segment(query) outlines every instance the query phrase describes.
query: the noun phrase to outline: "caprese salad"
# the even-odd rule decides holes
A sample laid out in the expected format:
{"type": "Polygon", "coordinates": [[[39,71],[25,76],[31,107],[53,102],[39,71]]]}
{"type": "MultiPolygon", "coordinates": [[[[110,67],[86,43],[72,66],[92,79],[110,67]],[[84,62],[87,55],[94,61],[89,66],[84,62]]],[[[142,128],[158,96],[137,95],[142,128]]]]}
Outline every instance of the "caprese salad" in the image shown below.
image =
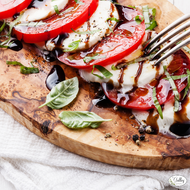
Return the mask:
{"type": "Polygon", "coordinates": [[[143,45],[149,41],[155,34],[153,30],[157,25],[155,18],[156,10],[147,6],[139,7],[123,6],[111,1],[101,0],[6,0],[0,2],[0,32],[4,31],[5,33],[0,39],[0,48],[10,48],[15,38],[26,43],[32,43],[44,50],[54,52],[58,60],[65,64],[78,69],[81,77],[88,82],[95,82],[100,84],[107,98],[117,105],[131,110],[141,126],[150,126],[153,128],[159,128],[159,132],[164,134],[168,133],[178,138],[183,137],[188,137],[190,134],[190,96],[188,92],[190,85],[190,60],[181,49],[166,59],[158,65],[155,65],[155,60],[151,61],[149,56],[145,56],[143,49],[143,45]]]}

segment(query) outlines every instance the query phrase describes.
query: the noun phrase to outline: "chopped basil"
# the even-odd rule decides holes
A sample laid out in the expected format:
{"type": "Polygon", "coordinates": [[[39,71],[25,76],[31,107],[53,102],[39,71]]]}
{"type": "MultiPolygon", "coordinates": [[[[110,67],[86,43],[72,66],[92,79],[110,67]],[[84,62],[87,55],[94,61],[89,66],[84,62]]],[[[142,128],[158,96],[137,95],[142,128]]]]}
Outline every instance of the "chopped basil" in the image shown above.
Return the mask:
{"type": "Polygon", "coordinates": [[[96,129],[94,128],[98,128],[101,123],[106,121],[110,121],[113,119],[104,119],[99,116],[93,112],[83,111],[64,111],[59,114],[59,118],[60,118],[62,123],[67,127],[73,129],[80,129],[90,127],[96,129]]]}
{"type": "Polygon", "coordinates": [[[79,0],[74,0],[77,4],[82,5],[84,5],[84,3],[79,0]]]}
{"type": "Polygon", "coordinates": [[[71,43],[68,45],[69,49],[62,50],[65,52],[70,52],[76,50],[78,48],[79,44],[81,41],[82,40],[79,40],[75,41],[71,43]]]}
{"type": "Polygon", "coordinates": [[[131,5],[128,5],[126,6],[131,8],[136,9],[136,7],[131,5]]]}
{"type": "Polygon", "coordinates": [[[167,78],[168,81],[169,79],[169,82],[172,88],[174,95],[175,99],[174,112],[177,112],[179,109],[179,102],[180,96],[174,81],[168,72],[166,68],[166,66],[162,67],[164,68],[165,74],[167,78]]]}
{"type": "Polygon", "coordinates": [[[21,66],[20,68],[20,72],[23,74],[30,74],[39,73],[39,69],[34,67],[29,67],[21,66]]]}
{"type": "Polygon", "coordinates": [[[60,13],[57,5],[54,5],[54,9],[57,15],[58,14],[59,16],[60,13]]]}
{"type": "Polygon", "coordinates": [[[82,34],[80,35],[84,34],[88,34],[91,35],[96,33],[102,30],[99,29],[97,30],[86,31],[80,32],[74,31],[76,30],[71,29],[72,31],[78,34],[82,34]]]}
{"type": "Polygon", "coordinates": [[[190,48],[189,48],[186,46],[184,46],[183,49],[188,53],[190,53],[190,48]]]}
{"type": "Polygon", "coordinates": [[[163,116],[162,109],[156,96],[156,89],[154,86],[153,91],[153,95],[152,93],[153,97],[153,101],[156,108],[162,120],[163,118],[163,116]]]}
{"type": "Polygon", "coordinates": [[[2,32],[6,25],[5,20],[0,28],[0,34],[2,32]]]}
{"type": "Polygon", "coordinates": [[[189,90],[190,86],[190,72],[188,68],[187,70],[187,86],[186,86],[184,94],[183,99],[185,98],[189,90]]]}
{"type": "Polygon", "coordinates": [[[166,66],[163,66],[165,73],[166,76],[169,81],[169,82],[171,86],[176,99],[179,100],[179,93],[176,86],[174,81],[168,72],[166,68],[166,66]]]}
{"type": "Polygon", "coordinates": [[[108,21],[109,20],[117,22],[120,22],[120,20],[118,20],[118,19],[114,17],[111,17],[106,20],[108,21]]]}
{"type": "Polygon", "coordinates": [[[120,69],[125,66],[140,62],[144,61],[151,60],[154,55],[155,54],[151,54],[151,55],[144,57],[139,57],[131,61],[122,63],[116,66],[116,69],[120,69]]]}
{"type": "Polygon", "coordinates": [[[113,74],[107,70],[107,69],[100,65],[93,65],[93,69],[91,73],[96,76],[100,78],[101,79],[103,79],[103,77],[99,75],[93,73],[95,68],[99,70],[105,77],[109,79],[110,78],[114,75],[113,74]]]}
{"type": "Polygon", "coordinates": [[[39,73],[39,69],[34,67],[27,67],[20,63],[21,62],[13,61],[6,61],[6,64],[10,65],[14,65],[17,66],[15,65],[21,66],[20,69],[20,73],[24,74],[28,74],[39,73]]]}
{"type": "Polygon", "coordinates": [[[135,18],[135,20],[137,24],[141,24],[144,20],[143,16],[139,15],[138,14],[135,18]]]}
{"type": "Polygon", "coordinates": [[[154,8],[150,8],[146,5],[147,6],[143,6],[143,14],[145,22],[146,28],[146,30],[153,30],[157,25],[157,23],[155,19],[156,13],[156,9],[154,8]]]}
{"type": "Polygon", "coordinates": [[[116,65],[112,65],[111,68],[113,70],[119,70],[114,66],[116,65]]]}
{"type": "Polygon", "coordinates": [[[96,54],[93,56],[87,56],[82,60],[86,63],[89,63],[90,61],[99,59],[106,58],[106,56],[99,56],[98,52],[97,54],[96,54]]]}
{"type": "MultiPolygon", "coordinates": [[[[188,76],[187,74],[185,74],[181,75],[171,76],[173,80],[176,80],[184,78],[188,76]]],[[[163,78],[166,80],[168,80],[168,78],[163,78]]]]}

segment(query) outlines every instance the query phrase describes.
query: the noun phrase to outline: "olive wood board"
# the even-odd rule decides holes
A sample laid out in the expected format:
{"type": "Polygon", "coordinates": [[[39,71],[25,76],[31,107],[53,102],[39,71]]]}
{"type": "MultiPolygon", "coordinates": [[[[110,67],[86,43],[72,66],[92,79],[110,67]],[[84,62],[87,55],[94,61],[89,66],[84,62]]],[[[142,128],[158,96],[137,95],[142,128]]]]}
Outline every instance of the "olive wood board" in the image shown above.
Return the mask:
{"type": "MultiPolygon", "coordinates": [[[[114,110],[113,107],[107,108],[99,108],[93,105],[92,102],[96,89],[93,84],[89,84],[81,79],[78,74],[78,70],[67,66],[57,61],[51,63],[44,61],[43,57],[39,55],[38,49],[31,45],[24,45],[24,47],[20,52],[15,52],[11,50],[0,49],[0,62],[1,66],[0,75],[0,107],[15,119],[35,134],[52,143],[69,151],[88,158],[110,164],[128,167],[164,170],[172,170],[190,167],[190,138],[184,139],[173,139],[165,137],[161,135],[152,135],[146,134],[147,142],[142,142],[139,147],[132,141],[132,135],[138,134],[138,129],[134,127],[136,123],[134,119],[130,118],[131,114],[129,110],[121,108],[114,110]],[[67,79],[78,75],[80,86],[80,91],[75,101],[65,108],[58,110],[54,110],[50,109],[46,106],[39,109],[38,107],[45,102],[46,96],[49,92],[45,83],[46,78],[54,64],[59,65],[63,68],[67,79]],[[62,124],[58,116],[62,110],[68,110],[83,111],[88,110],[96,113],[106,119],[112,119],[112,121],[102,123],[98,129],[94,129],[88,128],[80,130],[73,130],[69,129],[62,124]],[[27,75],[20,74],[18,66],[6,66],[6,60],[13,61],[18,61],[27,66],[29,66],[32,59],[38,60],[33,64],[40,69],[40,73],[27,75]],[[105,133],[110,133],[113,137],[105,138],[105,133]]],[[[148,5],[157,9],[157,15],[156,19],[160,25],[156,28],[158,32],[183,14],[176,7],[166,0],[120,0],[119,3],[126,5],[148,5]]]]}

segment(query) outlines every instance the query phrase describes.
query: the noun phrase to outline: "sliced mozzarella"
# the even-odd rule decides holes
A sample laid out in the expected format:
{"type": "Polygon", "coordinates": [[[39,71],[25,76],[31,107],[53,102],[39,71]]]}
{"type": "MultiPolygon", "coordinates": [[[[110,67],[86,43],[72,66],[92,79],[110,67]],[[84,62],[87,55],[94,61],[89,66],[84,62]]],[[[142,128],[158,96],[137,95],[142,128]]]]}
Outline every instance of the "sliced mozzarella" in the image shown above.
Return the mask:
{"type": "Polygon", "coordinates": [[[57,6],[58,10],[61,11],[67,5],[68,1],[69,0],[44,0],[42,1],[34,0],[33,5],[33,6],[25,11],[24,11],[23,15],[20,20],[21,22],[25,22],[38,21],[49,17],[55,14],[55,6],[57,6]]]}
{"type": "MultiPolygon", "coordinates": [[[[62,41],[62,46],[58,48],[62,48],[64,50],[70,49],[69,46],[72,42],[76,41],[80,41],[78,46],[74,51],[82,50],[87,49],[91,47],[97,43],[97,42],[102,40],[103,37],[110,34],[112,30],[114,30],[115,27],[117,22],[113,20],[107,20],[111,17],[113,17],[119,20],[119,16],[116,8],[114,4],[108,1],[99,1],[99,4],[96,11],[95,12],[88,21],[84,23],[81,27],[74,32],[69,33],[69,37],[62,41]]],[[[46,45],[45,49],[52,51],[56,46],[53,40],[49,40],[46,44],[46,45]]]]}

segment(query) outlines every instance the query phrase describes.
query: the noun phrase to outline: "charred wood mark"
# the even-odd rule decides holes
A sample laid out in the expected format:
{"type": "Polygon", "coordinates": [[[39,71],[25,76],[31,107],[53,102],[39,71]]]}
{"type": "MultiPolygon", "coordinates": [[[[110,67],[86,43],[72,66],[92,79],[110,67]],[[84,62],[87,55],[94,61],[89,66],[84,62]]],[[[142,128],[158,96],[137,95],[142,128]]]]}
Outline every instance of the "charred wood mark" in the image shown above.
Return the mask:
{"type": "Polygon", "coordinates": [[[49,127],[49,126],[51,122],[50,120],[45,120],[47,121],[44,121],[41,127],[41,131],[44,132],[42,133],[46,135],[52,132],[51,128],[50,130],[49,127]]]}

